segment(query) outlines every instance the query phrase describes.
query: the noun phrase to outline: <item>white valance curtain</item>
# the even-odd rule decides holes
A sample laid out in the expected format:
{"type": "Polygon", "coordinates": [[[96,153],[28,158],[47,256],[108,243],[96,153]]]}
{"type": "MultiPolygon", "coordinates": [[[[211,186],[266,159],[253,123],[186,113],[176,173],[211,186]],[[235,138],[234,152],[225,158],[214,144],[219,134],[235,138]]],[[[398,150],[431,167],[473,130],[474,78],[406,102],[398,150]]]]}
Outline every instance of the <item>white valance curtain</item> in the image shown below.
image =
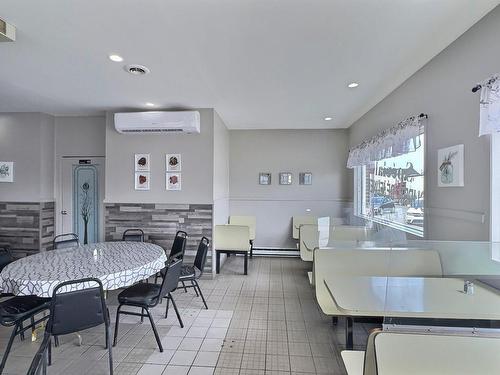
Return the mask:
{"type": "Polygon", "coordinates": [[[421,146],[421,138],[419,137],[424,131],[424,120],[428,117],[425,115],[411,117],[401,122],[396,126],[383,130],[373,137],[350,149],[347,164],[347,168],[353,168],[357,166],[365,165],[372,162],[400,155],[414,151],[421,146]]]}
{"type": "Polygon", "coordinates": [[[482,83],[480,83],[481,90],[480,105],[480,119],[479,136],[500,132],[500,74],[496,74],[489,79],[482,83]]]}

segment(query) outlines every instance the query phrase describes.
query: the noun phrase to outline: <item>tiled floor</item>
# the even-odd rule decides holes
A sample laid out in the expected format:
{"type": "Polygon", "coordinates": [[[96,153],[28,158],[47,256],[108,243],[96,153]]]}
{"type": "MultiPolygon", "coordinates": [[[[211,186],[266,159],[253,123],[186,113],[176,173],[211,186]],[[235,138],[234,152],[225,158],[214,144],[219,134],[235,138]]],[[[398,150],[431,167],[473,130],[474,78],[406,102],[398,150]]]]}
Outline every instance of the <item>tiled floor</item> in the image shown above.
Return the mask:
{"type": "MultiPolygon", "coordinates": [[[[147,320],[141,325],[138,317],[122,316],[118,345],[113,348],[115,374],[138,375],[244,375],[345,374],[340,355],[343,332],[342,326],[333,327],[330,319],[322,314],[318,308],[306,274],[308,266],[297,258],[270,258],[256,257],[249,262],[249,276],[242,276],[242,257],[231,257],[222,269],[222,273],[213,280],[201,280],[201,286],[210,309],[203,309],[201,299],[196,297],[192,288],[187,294],[182,290],[175,291],[174,296],[180,308],[185,328],[179,328],[174,312],[170,311],[168,319],[163,318],[165,304],[159,305],[153,312],[165,351],[160,354],[147,320]]],[[[108,374],[107,351],[103,348],[104,336],[103,327],[82,332],[83,346],[77,346],[75,336],[71,335],[61,338],[61,345],[53,351],[53,364],[49,369],[49,374],[108,374]]],[[[17,340],[9,358],[4,374],[25,374],[37,347],[37,343],[17,340]]],[[[108,296],[108,305],[113,322],[116,309],[116,291],[108,296]]],[[[0,348],[4,349],[10,330],[0,327],[0,348]]],[[[361,343],[366,334],[366,328],[360,325],[354,339],[361,343]]]]}

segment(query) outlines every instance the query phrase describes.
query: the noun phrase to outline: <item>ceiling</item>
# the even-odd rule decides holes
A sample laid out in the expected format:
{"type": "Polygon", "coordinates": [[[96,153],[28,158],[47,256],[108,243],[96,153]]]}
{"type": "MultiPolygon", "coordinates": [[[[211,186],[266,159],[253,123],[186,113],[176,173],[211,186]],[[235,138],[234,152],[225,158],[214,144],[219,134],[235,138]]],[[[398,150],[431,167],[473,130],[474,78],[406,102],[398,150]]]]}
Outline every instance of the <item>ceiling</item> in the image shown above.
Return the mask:
{"type": "Polygon", "coordinates": [[[39,111],[59,115],[97,114],[107,110],[126,108],[144,109],[147,101],[161,108],[215,108],[230,128],[344,128],[349,126],[498,4],[500,0],[195,0],[100,0],[59,1],[55,0],[0,0],[0,17],[18,27],[16,43],[0,43],[0,112],[39,111]],[[124,72],[123,65],[132,63],[142,64],[150,68],[150,75],[139,77],[124,72]],[[114,63],[107,58],[110,53],[117,53],[125,59],[123,63],[114,63]],[[361,84],[355,89],[346,88],[352,80],[361,84]]]}

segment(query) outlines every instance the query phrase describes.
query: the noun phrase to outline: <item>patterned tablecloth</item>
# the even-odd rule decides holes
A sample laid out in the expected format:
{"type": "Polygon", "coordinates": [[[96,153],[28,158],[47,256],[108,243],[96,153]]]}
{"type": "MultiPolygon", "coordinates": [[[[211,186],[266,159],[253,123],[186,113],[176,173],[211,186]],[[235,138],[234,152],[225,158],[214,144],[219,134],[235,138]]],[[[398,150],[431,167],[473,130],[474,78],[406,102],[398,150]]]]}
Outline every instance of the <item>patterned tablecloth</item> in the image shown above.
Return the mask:
{"type": "MultiPolygon", "coordinates": [[[[106,242],[79,246],[75,248],[63,249],[43,252],[17,260],[4,268],[0,274],[0,292],[5,293],[12,293],[16,295],[36,295],[42,297],[52,297],[53,290],[60,282],[92,277],[100,279],[105,290],[113,290],[131,285],[152,275],[164,268],[167,258],[163,249],[159,246],[150,243],[134,242],[106,242]]],[[[79,289],[87,286],[79,284],[70,289],[79,289]]]]}

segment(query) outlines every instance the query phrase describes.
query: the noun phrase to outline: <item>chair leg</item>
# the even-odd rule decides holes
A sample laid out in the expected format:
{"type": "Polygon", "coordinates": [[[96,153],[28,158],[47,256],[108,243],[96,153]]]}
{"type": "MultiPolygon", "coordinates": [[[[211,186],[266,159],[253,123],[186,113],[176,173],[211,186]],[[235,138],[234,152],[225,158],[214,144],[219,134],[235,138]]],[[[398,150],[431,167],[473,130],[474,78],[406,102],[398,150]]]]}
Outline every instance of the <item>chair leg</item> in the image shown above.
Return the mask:
{"type": "Polygon", "coordinates": [[[168,315],[169,306],[170,300],[171,299],[167,297],[167,301],[165,313],[165,319],[167,319],[168,315]]]}
{"type": "Polygon", "coordinates": [[[52,338],[53,337],[49,336],[48,347],[48,366],[51,366],[52,362],[52,338]]]}
{"type": "Polygon", "coordinates": [[[117,309],[116,318],[115,329],[114,333],[113,346],[116,346],[117,337],[118,333],[119,325],[120,310],[122,306],[122,305],[119,305],[117,309]]]}
{"type": "Polygon", "coordinates": [[[182,284],[184,289],[185,293],[187,293],[187,289],[185,285],[184,281],[181,281],[182,284]]]}
{"type": "Polygon", "coordinates": [[[220,272],[220,252],[218,251],[216,251],[216,273],[219,274],[220,272]]]}
{"type": "Polygon", "coordinates": [[[59,341],[58,336],[54,336],[54,345],[55,347],[59,347],[59,341]]]}
{"type": "Polygon", "coordinates": [[[196,285],[194,281],[195,280],[191,280],[191,286],[192,284],[194,291],[195,289],[196,296],[199,297],[199,295],[198,291],[196,287],[196,285]]]}
{"type": "Polygon", "coordinates": [[[250,258],[253,258],[253,240],[250,240],[250,258]]]}
{"type": "Polygon", "coordinates": [[[184,328],[184,325],[178,310],[174,300],[170,293],[169,293],[168,297],[172,302],[172,304],[174,308],[176,314],[181,327],[182,328],[184,328]]]}
{"type": "Polygon", "coordinates": [[[19,325],[17,323],[14,327],[8,342],[7,346],[3,355],[2,360],[0,364],[0,374],[2,374],[4,368],[13,343],[15,337],[19,329],[19,325]]]}
{"type": "Polygon", "coordinates": [[[111,341],[110,328],[109,321],[107,325],[106,323],[106,347],[108,350],[109,361],[110,371],[110,375],[113,375],[113,367],[112,348],[111,341]]]}
{"type": "Polygon", "coordinates": [[[195,291],[197,288],[199,292],[199,294],[201,297],[206,309],[208,310],[208,308],[207,304],[203,295],[200,287],[197,281],[198,280],[194,280],[195,288],[194,287],[195,291]]]}
{"type": "Polygon", "coordinates": [[[245,252],[244,257],[244,275],[247,275],[248,265],[248,252],[245,252]]]}
{"type": "Polygon", "coordinates": [[[19,324],[19,327],[21,331],[20,334],[20,338],[22,342],[23,341],[25,340],[25,336],[23,331],[22,331],[24,328],[24,326],[22,320],[19,324]]]}
{"type": "Polygon", "coordinates": [[[141,311],[141,325],[143,323],[144,319],[144,308],[142,308],[141,311]]]}
{"type": "Polygon", "coordinates": [[[156,339],[160,352],[163,352],[163,348],[157,331],[156,326],[150,314],[149,309],[146,309],[147,314],[150,321],[150,323],[156,339]]]}

